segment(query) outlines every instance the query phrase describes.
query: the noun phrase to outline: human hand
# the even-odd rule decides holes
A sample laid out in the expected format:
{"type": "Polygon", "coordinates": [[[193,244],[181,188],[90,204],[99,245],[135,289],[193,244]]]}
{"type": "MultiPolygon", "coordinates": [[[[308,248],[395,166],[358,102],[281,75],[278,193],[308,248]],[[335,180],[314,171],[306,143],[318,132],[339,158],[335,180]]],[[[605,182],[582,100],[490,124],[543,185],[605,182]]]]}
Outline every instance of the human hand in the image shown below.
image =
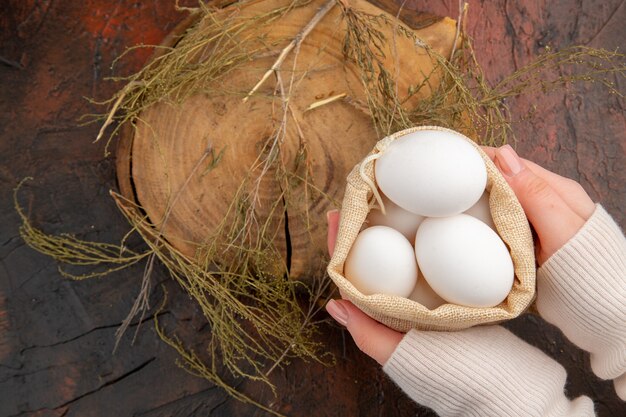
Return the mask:
{"type": "MultiPolygon", "coordinates": [[[[404,334],[393,330],[369,317],[348,300],[330,300],[326,306],[328,313],[339,323],[347,328],[359,349],[369,356],[376,360],[379,364],[384,365],[402,339],[404,334]]],[[[328,249],[331,256],[334,250],[338,231],[339,215],[339,211],[332,211],[327,214],[328,228],[328,249]]]]}
{"type": "Polygon", "coordinates": [[[594,212],[596,206],[578,182],[555,174],[530,161],[520,158],[509,144],[499,148],[482,147],[483,149],[494,162],[515,193],[538,236],[537,257],[540,266],[576,234],[594,212]]]}

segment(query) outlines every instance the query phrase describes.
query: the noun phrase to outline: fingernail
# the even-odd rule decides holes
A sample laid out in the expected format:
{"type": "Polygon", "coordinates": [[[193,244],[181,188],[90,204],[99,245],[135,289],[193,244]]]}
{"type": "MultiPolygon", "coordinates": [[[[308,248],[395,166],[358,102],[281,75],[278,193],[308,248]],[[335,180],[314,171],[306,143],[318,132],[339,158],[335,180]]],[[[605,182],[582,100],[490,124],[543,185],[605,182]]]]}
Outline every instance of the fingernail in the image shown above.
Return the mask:
{"type": "Polygon", "coordinates": [[[330,300],[326,305],[326,309],[331,316],[339,323],[344,326],[347,326],[348,313],[344,306],[334,300],[330,300]]]}
{"type": "Polygon", "coordinates": [[[338,212],[338,210],[336,209],[332,209],[334,210],[331,210],[326,213],[327,221],[328,222],[330,218],[330,216],[338,212]]]}
{"type": "Polygon", "coordinates": [[[503,172],[505,174],[509,176],[514,176],[521,172],[523,168],[522,162],[517,154],[510,145],[507,144],[499,148],[496,153],[496,157],[503,172]]]}

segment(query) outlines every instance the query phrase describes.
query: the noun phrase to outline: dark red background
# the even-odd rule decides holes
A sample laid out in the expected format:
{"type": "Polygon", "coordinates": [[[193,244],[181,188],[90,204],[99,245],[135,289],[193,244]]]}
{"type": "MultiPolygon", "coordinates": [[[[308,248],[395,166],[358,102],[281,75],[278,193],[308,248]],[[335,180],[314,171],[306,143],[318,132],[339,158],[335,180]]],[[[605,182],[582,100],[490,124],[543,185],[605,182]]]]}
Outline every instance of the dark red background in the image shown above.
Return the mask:
{"type": "MultiPolygon", "coordinates": [[[[105,78],[137,71],[151,53],[149,49],[133,51],[112,70],[112,60],[133,44],[157,44],[186,14],[174,11],[173,0],[139,1],[12,0],[0,5],[0,235],[0,416],[32,415],[127,416],[223,416],[264,414],[229,398],[224,392],[176,367],[176,354],[157,338],[150,320],[142,326],[133,325],[114,355],[114,332],[127,313],[139,286],[140,268],[114,274],[108,278],[74,283],[58,275],[56,262],[26,247],[18,234],[18,218],[12,206],[12,188],[25,176],[36,177],[23,191],[20,198],[36,225],[51,233],[71,232],[88,239],[116,242],[128,228],[107,193],[115,184],[114,160],[103,157],[103,144],[91,144],[99,126],[79,126],[79,116],[103,110],[87,102],[84,97],[107,98],[120,86],[105,78]]],[[[597,83],[577,84],[550,95],[535,94],[511,101],[519,153],[553,170],[580,181],[594,199],[602,202],[624,227],[626,195],[626,147],[624,102],[597,83]]],[[[471,1],[467,26],[475,41],[476,52],[491,81],[496,81],[533,59],[546,44],[556,48],[577,44],[614,49],[624,45],[626,8],[623,1],[566,1],[509,2],[501,1],[471,1]]],[[[322,338],[340,362],[333,368],[296,362],[277,375],[278,397],[274,400],[267,390],[241,385],[247,392],[261,397],[280,411],[295,416],[349,416],[434,415],[431,411],[414,405],[385,376],[374,362],[360,353],[342,330],[328,325],[322,338]]],[[[564,365],[568,371],[568,395],[591,395],[600,416],[626,415],[626,405],[618,400],[610,383],[598,380],[590,371],[588,355],[573,347],[559,332],[535,316],[525,316],[506,325],[564,365]]],[[[200,348],[205,328],[188,299],[159,271],[156,277],[169,287],[171,306],[160,316],[167,327],[180,320],[188,324],[200,348]]],[[[457,17],[457,1],[408,1],[406,7],[457,17]]],[[[615,79],[618,91],[625,92],[624,78],[615,79]]]]}

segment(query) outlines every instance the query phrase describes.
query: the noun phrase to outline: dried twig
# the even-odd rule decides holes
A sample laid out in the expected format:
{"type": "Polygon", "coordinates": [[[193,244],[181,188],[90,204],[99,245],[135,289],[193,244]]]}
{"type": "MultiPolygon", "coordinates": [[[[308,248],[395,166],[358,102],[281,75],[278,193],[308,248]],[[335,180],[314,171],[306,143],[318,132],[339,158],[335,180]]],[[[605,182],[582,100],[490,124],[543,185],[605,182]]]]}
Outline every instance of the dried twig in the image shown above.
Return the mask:
{"type": "Polygon", "coordinates": [[[113,121],[115,115],[118,109],[122,103],[125,97],[136,87],[143,85],[145,83],[142,81],[131,81],[122,89],[108,114],[108,115],[99,132],[94,142],[95,143],[99,141],[103,135],[106,129],[113,121]]]}
{"type": "Polygon", "coordinates": [[[247,102],[250,97],[264,84],[271,75],[277,72],[288,55],[293,49],[295,47],[300,45],[308,35],[323,18],[336,4],[336,0],[330,0],[325,4],[323,5],[309,22],[294,38],[282,51],[281,53],[270,69],[265,73],[261,79],[246,96],[243,100],[243,102],[247,102]]]}
{"type": "Polygon", "coordinates": [[[305,112],[307,112],[331,103],[337,101],[346,97],[348,95],[345,93],[340,93],[342,94],[335,95],[325,99],[317,101],[309,105],[305,110],[305,112]]]}
{"type": "Polygon", "coordinates": [[[452,62],[454,55],[456,51],[456,46],[458,42],[461,33],[466,31],[461,29],[464,28],[465,22],[465,18],[467,14],[468,8],[468,3],[459,1],[459,13],[456,27],[456,31],[454,41],[452,47],[451,53],[449,59],[450,62],[452,62]]]}

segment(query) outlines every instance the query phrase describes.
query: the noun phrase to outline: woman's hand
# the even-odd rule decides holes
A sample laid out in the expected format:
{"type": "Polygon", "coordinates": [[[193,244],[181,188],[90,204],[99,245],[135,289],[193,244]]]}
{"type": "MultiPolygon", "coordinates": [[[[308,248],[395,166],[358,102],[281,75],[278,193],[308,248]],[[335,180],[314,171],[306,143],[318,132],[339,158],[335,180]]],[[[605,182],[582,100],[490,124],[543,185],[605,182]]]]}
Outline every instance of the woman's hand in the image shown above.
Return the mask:
{"type": "Polygon", "coordinates": [[[538,236],[537,257],[540,265],[542,264],[576,234],[593,213],[595,209],[595,205],[580,184],[570,179],[562,177],[549,171],[530,161],[520,158],[510,145],[506,145],[500,148],[482,147],[494,162],[515,193],[538,236]]]}
{"type": "MultiPolygon", "coordinates": [[[[339,323],[347,328],[359,349],[369,356],[376,360],[379,364],[384,365],[385,364],[405,334],[393,330],[381,324],[368,316],[356,307],[350,301],[344,300],[330,300],[326,306],[328,313],[339,323]]],[[[328,226],[328,250],[331,255],[333,253],[338,230],[339,216],[339,211],[332,211],[327,214],[328,226]]]]}

